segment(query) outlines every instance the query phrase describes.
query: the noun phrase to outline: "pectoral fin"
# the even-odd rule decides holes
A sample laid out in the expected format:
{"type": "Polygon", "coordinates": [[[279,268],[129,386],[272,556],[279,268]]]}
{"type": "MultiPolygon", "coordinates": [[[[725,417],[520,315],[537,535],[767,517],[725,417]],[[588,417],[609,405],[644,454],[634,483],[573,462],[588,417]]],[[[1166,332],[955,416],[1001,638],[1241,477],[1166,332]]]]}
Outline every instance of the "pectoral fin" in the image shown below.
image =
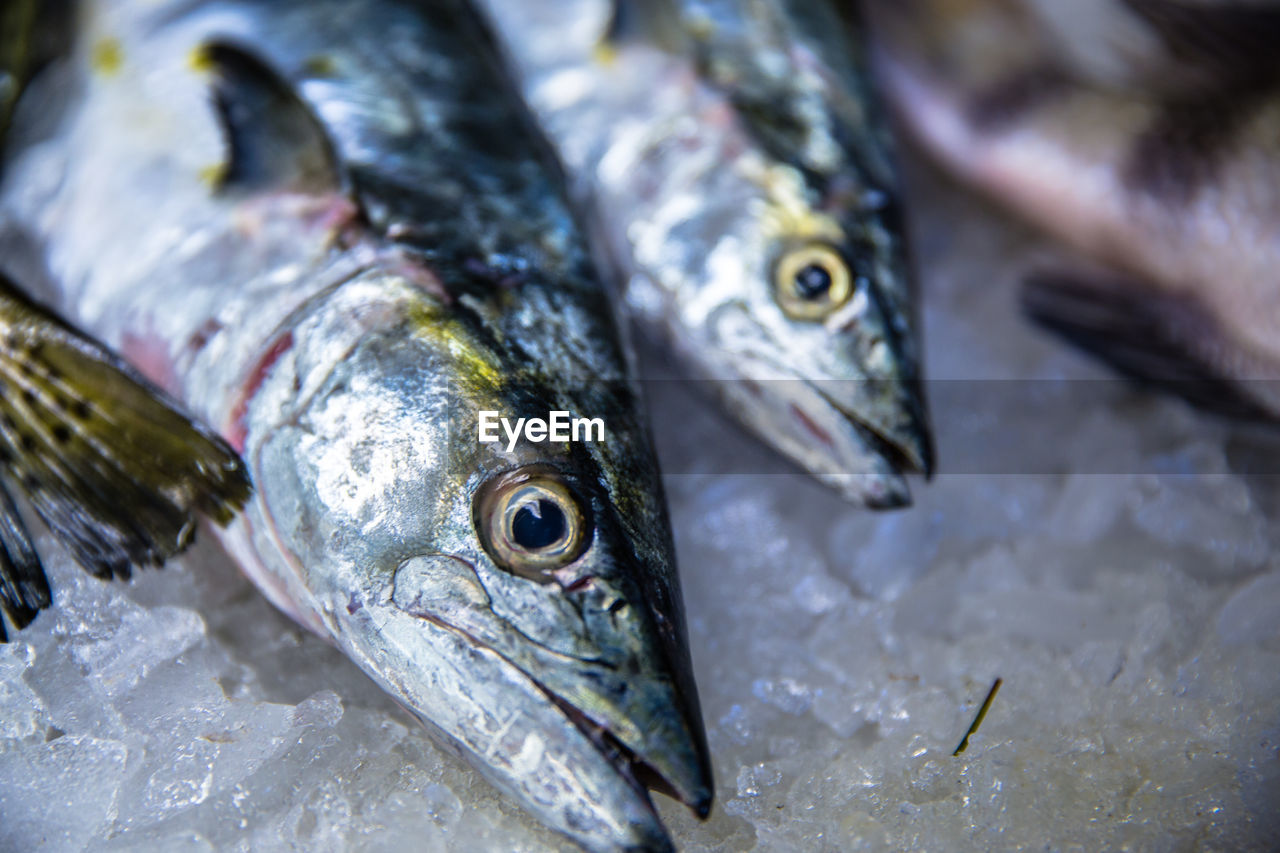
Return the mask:
{"type": "MultiPolygon", "coordinates": [[[[51,592],[41,564],[15,503],[6,490],[0,484],[0,607],[17,629],[22,629],[32,622],[40,610],[51,604],[51,592]]],[[[0,643],[7,642],[4,620],[0,618],[0,643]]]]}
{"type": "MultiPolygon", "coordinates": [[[[158,565],[192,542],[197,512],[226,524],[247,498],[251,487],[239,457],[219,436],[181,414],[176,404],[113,354],[25,298],[7,278],[0,274],[0,461],[5,479],[23,492],[43,521],[87,570],[99,578],[129,577],[132,565],[158,565]]],[[[16,625],[21,626],[48,603],[48,585],[21,521],[6,495],[0,502],[0,599],[16,625]]]]}
{"type": "Polygon", "coordinates": [[[1022,283],[1021,300],[1023,310],[1035,322],[1108,363],[1123,375],[1185,398],[1195,406],[1230,417],[1254,420],[1275,420],[1280,414],[1265,403],[1266,396],[1258,393],[1263,384],[1212,316],[1191,296],[1170,294],[1120,274],[1055,269],[1035,271],[1022,283]]]}

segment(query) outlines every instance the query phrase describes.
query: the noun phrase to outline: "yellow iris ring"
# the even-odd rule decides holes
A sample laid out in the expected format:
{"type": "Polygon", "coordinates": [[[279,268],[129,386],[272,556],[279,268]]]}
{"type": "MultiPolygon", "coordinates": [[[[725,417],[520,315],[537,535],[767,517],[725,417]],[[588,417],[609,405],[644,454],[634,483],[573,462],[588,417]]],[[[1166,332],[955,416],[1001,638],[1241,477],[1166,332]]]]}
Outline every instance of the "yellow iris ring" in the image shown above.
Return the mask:
{"type": "Polygon", "coordinates": [[[485,548],[500,567],[515,574],[540,582],[550,582],[549,573],[571,563],[580,556],[588,542],[588,521],[581,503],[557,475],[539,465],[499,475],[484,485],[477,501],[477,525],[485,548]],[[520,542],[516,534],[517,517],[525,509],[542,516],[542,503],[549,504],[562,514],[563,530],[557,539],[539,547],[527,547],[520,542]]]}
{"type": "Polygon", "coordinates": [[[842,256],[832,247],[822,244],[809,244],[789,251],[775,265],[774,278],[776,298],[783,311],[790,317],[797,320],[820,321],[827,317],[849,300],[853,291],[853,278],[842,256]],[[801,292],[798,282],[800,273],[813,265],[823,270],[830,278],[830,285],[821,295],[814,297],[801,292]]]}

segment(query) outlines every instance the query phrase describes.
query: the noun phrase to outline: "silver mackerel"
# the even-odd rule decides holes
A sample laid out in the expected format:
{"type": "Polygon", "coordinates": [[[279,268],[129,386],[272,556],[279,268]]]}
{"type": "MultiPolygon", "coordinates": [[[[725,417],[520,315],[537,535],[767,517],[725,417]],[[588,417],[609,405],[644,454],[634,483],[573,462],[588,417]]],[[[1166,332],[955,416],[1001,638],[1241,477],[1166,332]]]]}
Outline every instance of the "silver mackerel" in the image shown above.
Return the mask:
{"type": "Polygon", "coordinates": [[[17,109],[1,201],[8,273],[114,348],[221,432],[243,455],[257,489],[244,514],[222,534],[230,552],[275,604],[336,645],[485,776],[547,824],[590,850],[671,849],[648,796],[651,787],[672,794],[705,816],[712,794],[709,762],[688,653],[669,529],[648,436],[605,292],[565,203],[555,162],[494,57],[485,26],[461,2],[87,2],[73,56],[36,78],[17,109]],[[609,420],[604,441],[571,444],[475,442],[475,413],[482,408],[520,417],[560,410],[609,420]]]}

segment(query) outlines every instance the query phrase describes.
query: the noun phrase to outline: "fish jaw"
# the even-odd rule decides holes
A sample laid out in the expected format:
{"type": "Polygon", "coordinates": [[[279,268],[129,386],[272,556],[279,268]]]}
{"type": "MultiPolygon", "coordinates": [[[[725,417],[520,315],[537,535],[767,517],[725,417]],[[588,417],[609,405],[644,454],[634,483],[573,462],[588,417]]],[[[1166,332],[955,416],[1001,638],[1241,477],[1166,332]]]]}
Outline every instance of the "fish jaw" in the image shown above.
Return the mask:
{"type": "MultiPolygon", "coordinates": [[[[696,695],[681,686],[679,652],[666,651],[656,626],[638,604],[645,596],[629,578],[642,567],[628,556],[615,554],[602,536],[577,563],[567,567],[548,583],[538,583],[486,568],[484,555],[472,552],[461,538],[443,546],[452,552],[419,555],[405,560],[396,569],[388,607],[397,617],[404,612],[428,624],[444,627],[494,655],[538,688],[540,704],[549,702],[605,756],[625,782],[642,793],[647,785],[683,802],[702,818],[708,814],[713,794],[710,765],[696,695]]],[[[455,509],[461,526],[470,501],[463,499],[455,509]]],[[[370,591],[385,602],[385,593],[370,591]]]]}
{"type": "Polygon", "coordinates": [[[443,621],[400,609],[392,603],[366,607],[341,619],[340,644],[344,651],[388,692],[408,707],[434,734],[480,772],[489,782],[521,803],[541,821],[591,851],[637,850],[666,851],[675,850],[643,786],[634,778],[626,755],[611,756],[540,684],[494,650],[443,621]]]}
{"type": "Polygon", "coordinates": [[[723,405],[745,425],[797,465],[850,502],[876,509],[902,508],[911,505],[911,490],[904,473],[903,457],[846,410],[836,405],[823,387],[832,383],[807,381],[794,378],[779,378],[762,380],[748,379],[717,381],[711,384],[723,405]]]}
{"type": "Polygon", "coordinates": [[[880,382],[875,381],[815,380],[807,384],[830,405],[846,417],[849,423],[867,433],[869,443],[900,472],[933,475],[934,450],[921,390],[918,382],[907,380],[880,382]]]}
{"type": "MultiPolygon", "coordinates": [[[[546,824],[590,850],[671,850],[648,790],[670,793],[705,817],[712,797],[710,762],[685,645],[678,603],[665,518],[660,512],[627,512],[586,451],[525,442],[512,449],[476,442],[477,409],[524,413],[522,405],[573,408],[541,394],[541,383],[521,380],[517,393],[507,393],[507,378],[516,371],[490,339],[474,334],[428,291],[395,275],[372,270],[343,283],[293,315],[288,349],[265,343],[272,362],[244,380],[253,390],[244,407],[245,452],[259,490],[245,520],[262,585],[285,610],[334,643],[461,757],[546,824]],[[500,564],[487,540],[486,491],[516,471],[562,482],[579,500],[590,534],[577,557],[551,572],[520,572],[500,564]]],[[[643,434],[621,411],[610,416],[610,435],[643,434]]]]}

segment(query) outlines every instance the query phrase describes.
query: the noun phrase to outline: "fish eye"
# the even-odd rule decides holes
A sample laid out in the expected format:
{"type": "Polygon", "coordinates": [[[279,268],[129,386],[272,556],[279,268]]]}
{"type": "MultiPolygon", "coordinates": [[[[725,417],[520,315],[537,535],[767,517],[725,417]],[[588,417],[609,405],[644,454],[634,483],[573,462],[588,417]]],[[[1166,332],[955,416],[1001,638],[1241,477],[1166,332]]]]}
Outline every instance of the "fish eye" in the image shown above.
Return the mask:
{"type": "Polygon", "coordinates": [[[826,244],[809,244],[788,251],[777,263],[774,270],[774,284],[777,301],[785,313],[792,319],[818,321],[823,320],[849,300],[853,290],[853,279],[846,263],[838,251],[826,244]]]}
{"type": "Polygon", "coordinates": [[[543,466],[530,466],[498,475],[482,486],[475,502],[475,523],[485,549],[499,566],[516,574],[541,582],[549,581],[548,573],[567,565],[580,556],[589,541],[590,526],[586,507],[556,472],[543,466]]]}

